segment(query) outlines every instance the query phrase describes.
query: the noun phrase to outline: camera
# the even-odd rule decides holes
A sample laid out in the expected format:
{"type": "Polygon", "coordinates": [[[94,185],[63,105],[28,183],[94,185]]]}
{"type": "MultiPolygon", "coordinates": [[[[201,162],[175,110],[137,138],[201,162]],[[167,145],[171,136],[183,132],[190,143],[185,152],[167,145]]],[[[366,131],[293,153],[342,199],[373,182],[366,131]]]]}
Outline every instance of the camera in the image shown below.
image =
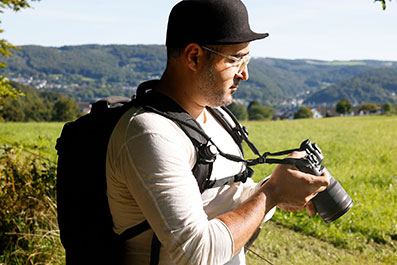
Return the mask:
{"type": "Polygon", "coordinates": [[[353,201],[351,198],[337,180],[333,178],[327,169],[321,164],[324,157],[319,147],[314,143],[307,139],[301,143],[300,148],[301,151],[306,151],[306,157],[302,159],[304,161],[303,165],[296,165],[300,171],[318,176],[322,175],[326,171],[329,175],[330,184],[325,190],[317,194],[312,200],[316,210],[321,218],[327,223],[329,223],[337,219],[347,212],[353,205],[353,201]]]}

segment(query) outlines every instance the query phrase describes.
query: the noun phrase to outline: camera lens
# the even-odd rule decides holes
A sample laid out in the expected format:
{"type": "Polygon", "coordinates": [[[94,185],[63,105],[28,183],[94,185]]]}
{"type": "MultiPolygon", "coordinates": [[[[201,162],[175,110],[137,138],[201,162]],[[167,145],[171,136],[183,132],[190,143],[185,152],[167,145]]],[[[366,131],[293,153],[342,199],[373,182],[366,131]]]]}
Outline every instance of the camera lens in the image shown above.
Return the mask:
{"type": "MultiPolygon", "coordinates": [[[[353,205],[353,201],[337,180],[335,180],[330,174],[330,184],[327,189],[320,193],[312,200],[317,212],[323,220],[327,223],[331,222],[337,219],[347,212],[353,205]]],[[[325,168],[323,169],[329,174],[328,170],[325,168]]]]}

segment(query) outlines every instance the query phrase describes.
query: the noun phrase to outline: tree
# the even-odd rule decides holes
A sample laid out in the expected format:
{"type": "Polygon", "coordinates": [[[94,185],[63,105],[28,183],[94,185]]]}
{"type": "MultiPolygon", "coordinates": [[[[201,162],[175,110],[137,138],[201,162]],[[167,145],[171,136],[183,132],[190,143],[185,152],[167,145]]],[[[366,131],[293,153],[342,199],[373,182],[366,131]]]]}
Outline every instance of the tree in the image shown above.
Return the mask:
{"type": "Polygon", "coordinates": [[[74,100],[70,98],[62,97],[54,104],[53,109],[53,113],[52,120],[57,121],[68,121],[76,119],[80,114],[80,111],[77,104],[74,100]]]}
{"type": "MultiPolygon", "coordinates": [[[[386,0],[375,0],[375,2],[382,2],[382,7],[384,11],[386,8],[386,0]]],[[[390,2],[392,1],[390,0],[389,0],[390,2]]]]}
{"type": "MultiPolygon", "coordinates": [[[[0,75],[0,109],[3,105],[4,99],[10,97],[15,98],[23,94],[21,93],[10,85],[8,79],[4,75],[0,75]]],[[[22,9],[27,8],[31,8],[27,0],[0,0],[0,13],[4,13],[3,9],[11,9],[16,12],[22,9]]],[[[0,55],[7,57],[12,55],[11,50],[17,48],[5,39],[0,39],[0,55]]],[[[6,65],[0,62],[0,68],[6,67],[6,65]]],[[[0,28],[0,34],[4,32],[4,30],[0,28]]],[[[30,1],[36,1],[32,0],[30,1]]],[[[35,0],[38,1],[40,0],[35,0]]]]}
{"type": "Polygon", "coordinates": [[[24,121],[26,116],[22,108],[21,109],[21,104],[15,99],[13,99],[9,102],[8,102],[2,106],[2,108],[0,112],[0,120],[3,121],[15,121],[19,122],[24,121]]]}
{"type": "Polygon", "coordinates": [[[254,100],[250,102],[248,106],[248,112],[253,106],[260,105],[260,103],[256,100],[254,100]]]}
{"type": "MultiPolygon", "coordinates": [[[[23,95],[23,93],[22,93],[10,85],[9,81],[6,77],[5,75],[1,75],[0,78],[0,110],[1,110],[4,104],[4,99],[9,98],[16,98],[19,96],[23,95]]],[[[1,65],[0,68],[3,68],[1,65]]]]}
{"type": "Polygon", "coordinates": [[[66,97],[60,93],[52,91],[44,91],[36,90],[34,87],[25,85],[10,81],[10,85],[17,90],[23,92],[24,96],[22,97],[14,98],[10,97],[3,99],[3,105],[1,110],[0,108],[0,120],[9,121],[34,121],[38,122],[43,121],[53,121],[58,119],[58,117],[62,120],[66,118],[74,119],[76,115],[72,112],[78,112],[77,103],[73,100],[66,107],[62,107],[62,103],[64,100],[66,105],[67,101],[63,99],[66,97]],[[59,104],[54,108],[55,103],[59,104]],[[73,111],[68,111],[70,107],[73,111]],[[72,115],[63,113],[72,113],[72,115]]]}
{"type": "Polygon", "coordinates": [[[248,113],[247,108],[243,105],[234,102],[227,106],[227,107],[236,117],[238,120],[243,121],[248,119],[248,113]]]}
{"type": "Polygon", "coordinates": [[[341,113],[339,114],[343,114],[350,113],[352,110],[352,106],[350,102],[346,99],[342,99],[338,101],[336,105],[336,112],[341,113]]]}
{"type": "Polygon", "coordinates": [[[393,105],[390,103],[386,103],[382,105],[382,110],[384,114],[388,114],[392,112],[393,105]]]}
{"type": "Polygon", "coordinates": [[[361,110],[367,113],[373,113],[377,111],[378,109],[378,105],[377,105],[373,103],[369,103],[367,102],[365,103],[360,106],[360,110],[361,110]]]}
{"type": "Polygon", "coordinates": [[[248,111],[249,119],[250,120],[268,120],[272,119],[274,115],[274,111],[272,108],[265,106],[257,104],[254,104],[253,106],[252,104],[248,111]]]}
{"type": "Polygon", "coordinates": [[[308,107],[302,106],[302,107],[298,109],[298,110],[294,115],[294,119],[298,119],[311,118],[313,117],[313,114],[310,108],[308,107]]]}

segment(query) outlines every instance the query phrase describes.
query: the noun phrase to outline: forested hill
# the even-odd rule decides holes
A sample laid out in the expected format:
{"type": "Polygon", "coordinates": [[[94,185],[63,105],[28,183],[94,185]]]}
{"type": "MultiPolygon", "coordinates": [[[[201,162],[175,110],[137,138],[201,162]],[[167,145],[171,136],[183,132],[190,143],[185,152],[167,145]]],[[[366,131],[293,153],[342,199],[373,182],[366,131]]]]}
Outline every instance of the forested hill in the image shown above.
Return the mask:
{"type": "MultiPolygon", "coordinates": [[[[83,45],[79,46],[50,47],[34,46],[22,46],[20,50],[13,51],[15,55],[4,60],[8,67],[0,71],[15,81],[32,85],[38,88],[61,92],[80,101],[90,102],[96,99],[110,95],[118,95],[131,96],[136,86],[144,80],[159,78],[165,67],[166,59],[166,51],[164,46],[160,45],[83,45]]],[[[290,60],[270,58],[253,58],[249,66],[250,79],[246,82],[242,82],[235,97],[249,101],[256,100],[261,103],[274,106],[293,101],[306,99],[313,103],[332,103],[342,98],[349,98],[358,103],[365,102],[381,103],[386,102],[396,102],[396,77],[397,62],[375,61],[328,61],[306,60],[290,60]]]]}
{"type": "Polygon", "coordinates": [[[309,104],[313,102],[317,104],[322,103],[330,104],[342,98],[349,100],[353,104],[360,104],[365,98],[367,102],[379,103],[392,102],[396,102],[397,88],[397,67],[393,68],[379,68],[370,70],[350,79],[339,82],[328,87],[308,97],[305,101],[305,103],[309,104]]]}

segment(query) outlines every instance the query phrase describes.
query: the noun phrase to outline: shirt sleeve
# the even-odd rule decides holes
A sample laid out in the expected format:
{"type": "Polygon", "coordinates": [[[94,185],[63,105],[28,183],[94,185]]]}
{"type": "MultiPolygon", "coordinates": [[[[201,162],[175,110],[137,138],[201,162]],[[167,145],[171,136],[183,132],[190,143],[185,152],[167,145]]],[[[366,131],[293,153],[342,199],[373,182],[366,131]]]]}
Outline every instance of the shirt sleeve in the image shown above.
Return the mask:
{"type": "Polygon", "coordinates": [[[196,180],[191,172],[192,164],[192,156],[194,149],[188,137],[170,120],[161,117],[149,120],[136,117],[127,128],[125,143],[117,162],[121,171],[120,175],[125,177],[124,181],[155,233],[175,264],[224,264],[232,258],[233,250],[233,239],[227,226],[218,219],[209,220],[203,208],[203,204],[196,180]]]}

